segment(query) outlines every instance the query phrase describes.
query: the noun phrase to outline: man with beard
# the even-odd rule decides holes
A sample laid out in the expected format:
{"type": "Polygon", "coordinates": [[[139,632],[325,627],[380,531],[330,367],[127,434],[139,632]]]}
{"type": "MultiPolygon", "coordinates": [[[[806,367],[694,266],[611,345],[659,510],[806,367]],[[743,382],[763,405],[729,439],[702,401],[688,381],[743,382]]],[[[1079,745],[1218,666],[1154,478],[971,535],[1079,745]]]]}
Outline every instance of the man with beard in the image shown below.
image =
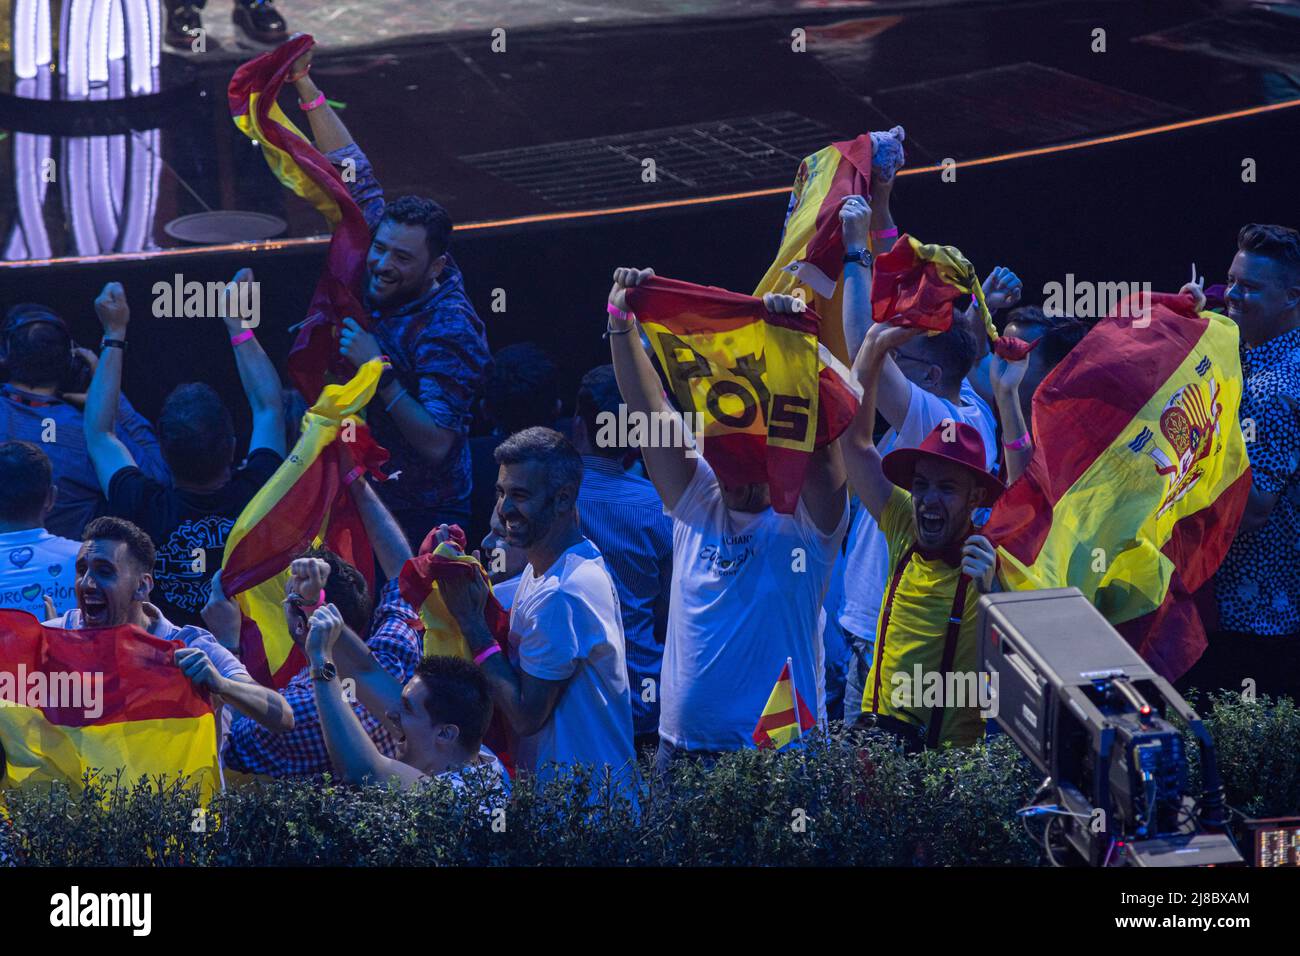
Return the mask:
{"type": "Polygon", "coordinates": [[[616,589],[599,551],[579,530],[576,502],[583,475],[582,458],[564,435],[544,427],[532,427],[512,436],[496,448],[498,513],[508,544],[524,550],[528,560],[511,607],[508,658],[487,628],[483,614],[488,588],[479,574],[439,582],[442,596],[489,681],[495,705],[501,709],[512,731],[511,748],[517,767],[548,779],[564,772],[566,765],[587,765],[600,775],[607,766],[618,788],[628,788],[635,779],[630,697],[625,658],[625,644],[616,589]]]}
{"type": "MultiPolygon", "coordinates": [[[[879,383],[887,355],[917,337],[924,330],[878,324],[869,329],[853,369],[865,388],[861,407],[841,441],[850,480],[889,544],[888,582],[877,627],[878,643],[864,689],[859,724],[893,733],[912,749],[943,744],[971,745],[982,737],[983,721],[979,713],[978,672],[977,595],[995,590],[996,551],[987,539],[973,532],[971,517],[976,508],[991,505],[1004,486],[986,467],[986,450],[977,429],[953,420],[937,425],[918,448],[896,448],[882,459],[872,437],[879,383]],[[949,688],[966,688],[960,700],[949,688]]],[[[1016,404],[1013,388],[1007,404],[1016,404]]]]}
{"type": "Polygon", "coordinates": [[[310,77],[311,50],[295,61],[292,77],[317,146],[340,170],[372,231],[362,303],[370,313],[369,332],[353,317],[346,317],[340,340],[341,354],[356,366],[385,354],[393,366],[384,376],[367,418],[377,441],[391,452],[390,471],[401,471],[401,480],[384,482],[380,492],[415,547],[430,528],[444,522],[470,526],[471,455],[467,439],[473,401],[491,360],[483,324],[469,301],[460,271],[448,251],[453,224],[446,210],[430,199],[406,196],[387,204],[369,161],[310,77]]]}
{"type": "Polygon", "coordinates": [[[1300,232],[1277,225],[1250,224],[1241,229],[1225,296],[1228,315],[1239,326],[1244,389],[1239,413],[1251,465],[1252,485],[1238,532],[1213,581],[1219,619],[1204,655],[1180,682],[1180,686],[1241,690],[1246,679],[1254,680],[1256,692],[1300,697],[1300,493],[1300,232]]]}
{"type": "MultiPolygon", "coordinates": [[[[709,761],[719,752],[755,747],[752,734],[782,665],[791,658],[793,679],[800,696],[814,704],[819,719],[825,719],[824,667],[819,625],[822,601],[848,520],[846,477],[836,442],[812,454],[795,514],[780,514],[771,507],[768,484],[723,485],[705,460],[682,441],[678,447],[642,447],[642,454],[650,478],[673,524],[673,562],[669,614],[662,667],[657,773],[663,774],[675,759],[685,756],[709,761]]],[[[676,413],[667,402],[658,376],[639,340],[635,316],[627,315],[626,291],[654,275],[653,270],[619,268],[610,292],[608,331],[618,387],[631,415],[652,422],[676,413]]],[[[803,306],[792,296],[769,294],[763,298],[768,311],[792,313],[803,306]]]]}
{"type": "Polygon", "coordinates": [[[242,664],[207,631],[195,626],[175,626],[147,599],[152,589],[156,555],[150,538],[139,528],[124,519],[101,516],[87,526],[75,567],[75,591],[77,607],[44,623],[48,626],[66,629],[87,629],[135,625],[158,639],[180,641],[186,646],[174,652],[175,663],[193,684],[208,691],[246,717],[276,734],[293,730],[293,713],[280,695],[254,681],[242,664]]]}

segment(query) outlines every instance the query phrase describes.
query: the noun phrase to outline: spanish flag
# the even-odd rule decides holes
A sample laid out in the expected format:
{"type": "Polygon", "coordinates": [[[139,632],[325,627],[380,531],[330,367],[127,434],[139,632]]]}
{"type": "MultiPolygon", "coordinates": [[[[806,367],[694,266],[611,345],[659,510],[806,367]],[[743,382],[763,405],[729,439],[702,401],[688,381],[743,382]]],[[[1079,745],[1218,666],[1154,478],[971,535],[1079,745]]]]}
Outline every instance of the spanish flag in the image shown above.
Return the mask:
{"type": "Polygon", "coordinates": [[[842,273],[844,250],[839,212],[843,200],[850,195],[867,195],[870,188],[873,146],[870,133],[830,145],[803,159],[794,181],[777,256],[753,293],[758,298],[767,293],[802,295],[815,312],[825,318],[821,341],[840,362],[850,363],[841,320],[843,290],[839,280],[842,273]]]}
{"type": "MultiPolygon", "coordinates": [[[[424,652],[426,656],[452,656],[471,661],[473,656],[458,624],[448,610],[439,590],[439,582],[458,577],[480,574],[488,585],[488,595],[484,610],[484,620],[488,629],[504,652],[508,653],[510,616],[493,593],[486,571],[474,556],[466,553],[466,540],[463,530],[457,525],[450,525],[451,541],[437,542],[434,529],[427,535],[417,555],[406,562],[399,576],[399,588],[404,600],[419,611],[420,620],[424,626],[424,652]]],[[[509,727],[502,710],[495,709],[484,741],[513,774],[514,768],[509,727]]]]}
{"type": "Polygon", "coordinates": [[[908,234],[902,234],[889,251],[875,258],[872,285],[873,320],[900,326],[917,327],[933,332],[946,331],[952,325],[954,300],[963,293],[976,296],[981,316],[992,340],[997,338],[979,280],[971,263],[954,247],[923,243],[908,234]]]}
{"type": "Polygon", "coordinates": [[[627,299],[657,355],[679,408],[694,417],[697,446],[724,485],[769,482],[773,509],[788,514],[795,511],[811,452],[836,439],[851,421],[861,398],[860,386],[820,340],[823,323],[812,309],[794,314],[769,313],[759,298],[657,276],[628,291],[627,299]]]}
{"type": "Polygon", "coordinates": [[[1011,589],[1077,586],[1160,674],[1173,681],[1189,669],[1206,647],[1205,631],[1190,597],[1218,568],[1237,529],[1251,485],[1248,457],[1238,418],[1242,387],[1236,324],[1216,313],[1196,312],[1190,295],[1157,294],[1132,298],[1094,328],[1036,390],[1031,408],[1036,446],[1026,473],[1000,497],[983,532],[998,546],[1002,578],[1011,589]]]}
{"type": "Polygon", "coordinates": [[[816,720],[794,685],[791,672],[792,662],[788,657],[753,732],[753,740],[760,749],[772,748],[779,749],[796,740],[806,731],[816,725],[816,720]]]}
{"type": "Polygon", "coordinates": [[[347,384],[326,386],[303,420],[301,436],[285,461],[242,512],[228,536],[222,573],[223,589],[238,602],[244,617],[241,633],[241,658],[252,676],[267,687],[282,688],[307,662],[289,635],[282,607],[289,568],[293,559],[313,544],[324,544],[373,582],[373,551],[345,484],[350,480],[363,480],[365,472],[383,478],[379,470],[388,453],[372,440],[363,422],[355,417],[372,398],[385,365],[380,359],[365,363],[347,384]]]}
{"type": "Polygon", "coordinates": [[[307,318],[291,350],[288,362],[290,379],[309,402],[314,400],[327,380],[327,370],[339,381],[351,376],[351,367],[337,355],[337,330],[343,318],[352,317],[366,327],[370,317],[357,298],[365,268],[365,258],[372,237],[363,214],[350,195],[339,171],[309,142],[277,105],[277,98],[291,70],[294,60],[314,45],[314,39],[304,33],[238,67],[228,87],[229,109],[237,127],[260,147],[270,167],[281,183],[312,203],[326,219],[333,231],[323,272],[314,293],[307,318]]]}
{"type": "Polygon", "coordinates": [[[424,627],[424,654],[435,656],[453,656],[472,661],[473,656],[458,625],[448,611],[439,591],[438,581],[478,574],[488,585],[489,593],[484,612],[484,619],[489,631],[503,648],[508,650],[509,614],[492,593],[487,573],[473,555],[466,553],[466,538],[459,525],[450,525],[452,541],[438,542],[432,530],[421,545],[419,554],[406,562],[399,577],[399,587],[404,600],[418,610],[424,627]]]}
{"type": "Polygon", "coordinates": [[[0,609],[0,787],[19,787],[60,781],[80,791],[85,773],[96,769],[110,785],[120,770],[122,786],[134,786],[142,775],[154,782],[165,774],[167,784],[185,774],[204,804],[220,789],[216,722],[210,701],[190,683],[173,661],[173,652],[185,646],[179,641],[162,641],[133,626],[77,630],[47,628],[26,612],[0,609]]]}

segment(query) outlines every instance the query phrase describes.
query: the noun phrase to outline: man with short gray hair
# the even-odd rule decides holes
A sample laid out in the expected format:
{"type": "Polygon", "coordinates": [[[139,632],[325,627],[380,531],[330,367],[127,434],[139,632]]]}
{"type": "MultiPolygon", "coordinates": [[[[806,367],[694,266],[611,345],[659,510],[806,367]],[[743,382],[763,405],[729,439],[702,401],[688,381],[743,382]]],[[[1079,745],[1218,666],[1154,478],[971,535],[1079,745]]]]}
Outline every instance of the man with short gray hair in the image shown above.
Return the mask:
{"type": "Polygon", "coordinates": [[[582,459],[568,439],[550,428],[533,427],[512,435],[494,451],[498,467],[496,513],[509,544],[523,550],[528,557],[511,609],[508,656],[502,652],[483,619],[487,588],[480,575],[440,580],[440,593],[488,679],[495,701],[512,729],[511,749],[518,767],[548,779],[562,772],[565,765],[585,764],[601,772],[607,765],[621,788],[635,780],[630,696],[626,670],[625,642],[617,593],[599,549],[583,535],[578,525],[577,498],[583,472],[582,459]]]}

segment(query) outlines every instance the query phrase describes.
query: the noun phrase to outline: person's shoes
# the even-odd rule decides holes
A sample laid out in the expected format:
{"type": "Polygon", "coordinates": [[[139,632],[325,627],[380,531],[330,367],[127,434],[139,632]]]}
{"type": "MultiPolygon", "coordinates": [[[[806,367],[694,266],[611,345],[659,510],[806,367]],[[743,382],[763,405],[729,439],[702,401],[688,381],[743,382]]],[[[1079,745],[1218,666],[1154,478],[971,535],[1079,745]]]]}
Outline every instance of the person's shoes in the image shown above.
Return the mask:
{"type": "Polygon", "coordinates": [[[261,44],[279,44],[287,38],[287,28],[284,20],[276,10],[271,0],[256,0],[252,4],[236,3],[232,16],[234,23],[247,37],[261,44]]]}
{"type": "Polygon", "coordinates": [[[169,45],[180,48],[191,48],[196,31],[203,29],[200,8],[182,2],[176,5],[167,4],[165,30],[165,42],[169,45]]]}

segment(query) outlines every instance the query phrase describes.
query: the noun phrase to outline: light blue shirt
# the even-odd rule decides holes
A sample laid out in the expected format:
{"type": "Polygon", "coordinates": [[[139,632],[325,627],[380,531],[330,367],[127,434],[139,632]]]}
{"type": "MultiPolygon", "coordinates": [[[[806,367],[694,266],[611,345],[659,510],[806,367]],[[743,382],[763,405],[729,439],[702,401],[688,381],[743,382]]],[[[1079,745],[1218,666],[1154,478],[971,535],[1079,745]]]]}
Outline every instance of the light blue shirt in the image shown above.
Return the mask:
{"type": "Polygon", "coordinates": [[[47,617],[43,598],[48,595],[53,602],[57,612],[61,614],[76,606],[74,589],[76,557],[80,548],[79,542],[56,536],[42,528],[0,533],[0,608],[24,611],[42,620],[47,617]]]}

